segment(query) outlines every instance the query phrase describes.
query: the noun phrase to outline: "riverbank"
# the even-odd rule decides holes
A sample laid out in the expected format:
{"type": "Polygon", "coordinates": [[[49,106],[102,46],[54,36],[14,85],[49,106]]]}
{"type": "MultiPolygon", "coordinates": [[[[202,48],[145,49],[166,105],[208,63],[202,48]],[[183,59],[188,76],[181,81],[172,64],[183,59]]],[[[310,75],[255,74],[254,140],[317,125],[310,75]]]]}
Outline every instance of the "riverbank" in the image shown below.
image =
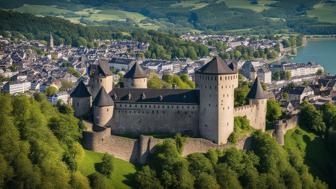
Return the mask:
{"type": "Polygon", "coordinates": [[[306,40],[310,40],[325,39],[336,39],[336,34],[332,34],[334,35],[306,35],[304,36],[308,39],[306,40]]]}

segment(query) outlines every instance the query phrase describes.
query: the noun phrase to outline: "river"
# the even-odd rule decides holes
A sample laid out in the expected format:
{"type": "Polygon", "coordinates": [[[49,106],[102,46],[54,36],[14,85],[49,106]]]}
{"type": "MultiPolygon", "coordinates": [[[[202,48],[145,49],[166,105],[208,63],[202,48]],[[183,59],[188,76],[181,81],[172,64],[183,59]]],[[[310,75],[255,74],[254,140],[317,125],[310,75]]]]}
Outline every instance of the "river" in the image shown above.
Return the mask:
{"type": "Polygon", "coordinates": [[[336,74],[336,39],[319,39],[317,40],[310,40],[308,41],[306,46],[298,49],[298,52],[296,57],[294,57],[292,61],[296,63],[308,63],[309,61],[317,63],[322,65],[325,69],[326,73],[335,74],[336,74]]]}

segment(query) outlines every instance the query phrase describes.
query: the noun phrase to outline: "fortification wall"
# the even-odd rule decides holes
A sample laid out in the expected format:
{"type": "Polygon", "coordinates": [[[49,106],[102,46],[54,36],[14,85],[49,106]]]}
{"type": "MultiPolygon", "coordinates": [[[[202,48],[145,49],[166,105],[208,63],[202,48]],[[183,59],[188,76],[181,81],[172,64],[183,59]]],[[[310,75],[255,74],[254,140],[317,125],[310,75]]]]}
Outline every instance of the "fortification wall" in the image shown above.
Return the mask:
{"type": "Polygon", "coordinates": [[[111,130],[110,128],[106,128],[105,130],[99,132],[85,131],[83,132],[83,136],[82,143],[84,147],[85,148],[93,151],[112,154],[114,156],[120,159],[136,163],[138,158],[137,156],[139,148],[138,147],[138,140],[136,139],[131,139],[129,138],[112,135],[111,134],[111,130]]]}
{"type": "Polygon", "coordinates": [[[150,134],[156,133],[157,134],[173,134],[180,133],[187,134],[191,136],[197,136],[198,134],[199,114],[198,105],[189,105],[167,104],[142,104],[116,103],[115,107],[113,120],[112,127],[112,133],[120,135],[129,134],[133,135],[150,134]]]}
{"type": "MultiPolygon", "coordinates": [[[[82,143],[84,148],[98,152],[108,153],[116,157],[133,163],[137,163],[144,164],[146,161],[148,156],[155,151],[155,146],[160,143],[161,143],[166,139],[161,139],[155,138],[151,136],[140,136],[139,139],[133,139],[112,135],[110,133],[111,130],[108,128],[104,130],[99,132],[85,131],[83,134],[83,138],[82,143]]],[[[223,145],[218,145],[208,140],[201,138],[187,138],[182,151],[182,156],[186,156],[193,153],[206,153],[208,150],[213,148],[218,149],[223,149],[234,146],[240,149],[250,149],[250,142],[249,138],[244,138],[239,141],[234,145],[227,144],[223,145]]]]}
{"type": "Polygon", "coordinates": [[[275,126],[275,128],[273,132],[273,135],[278,143],[281,145],[284,145],[284,137],[288,130],[293,129],[297,126],[298,122],[298,116],[296,115],[294,115],[290,118],[285,120],[280,120],[275,126]]]}
{"type": "Polygon", "coordinates": [[[256,127],[257,122],[256,117],[258,116],[257,113],[257,106],[253,104],[250,104],[248,105],[237,107],[234,109],[234,116],[236,117],[240,116],[241,117],[247,116],[245,117],[249,120],[252,127],[257,129],[259,127],[256,127]]]}
{"type": "Polygon", "coordinates": [[[243,117],[246,116],[246,118],[250,121],[250,125],[255,129],[265,131],[266,125],[266,115],[267,105],[267,101],[266,99],[262,99],[260,100],[250,100],[250,101],[249,105],[242,106],[240,107],[236,107],[234,110],[234,115],[235,117],[239,116],[243,117]]]}

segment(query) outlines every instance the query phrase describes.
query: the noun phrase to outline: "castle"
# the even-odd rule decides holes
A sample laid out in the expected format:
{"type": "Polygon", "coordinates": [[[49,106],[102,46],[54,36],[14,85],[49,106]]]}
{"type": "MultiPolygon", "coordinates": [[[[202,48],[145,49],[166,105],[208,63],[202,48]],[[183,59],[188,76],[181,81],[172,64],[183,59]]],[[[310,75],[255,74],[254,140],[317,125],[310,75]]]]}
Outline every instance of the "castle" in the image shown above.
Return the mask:
{"type": "Polygon", "coordinates": [[[135,63],[129,71],[124,76],[124,88],[113,88],[113,77],[108,64],[100,62],[98,65],[90,65],[89,69],[90,79],[87,87],[81,80],[70,96],[72,97],[72,103],[76,117],[85,117],[91,119],[93,124],[92,134],[104,132],[98,142],[108,144],[104,139],[110,135],[125,135],[134,136],[158,134],[172,134],[181,133],[193,137],[200,137],[218,145],[222,145],[227,143],[228,138],[234,129],[234,116],[246,116],[253,128],[261,130],[265,130],[265,122],[267,101],[267,97],[257,77],[248,95],[249,101],[249,105],[234,108],[234,91],[238,86],[238,70],[235,64],[232,62],[225,61],[218,57],[214,57],[212,60],[195,72],[196,89],[187,90],[179,89],[147,89],[147,75],[138,63],[135,63]]]}

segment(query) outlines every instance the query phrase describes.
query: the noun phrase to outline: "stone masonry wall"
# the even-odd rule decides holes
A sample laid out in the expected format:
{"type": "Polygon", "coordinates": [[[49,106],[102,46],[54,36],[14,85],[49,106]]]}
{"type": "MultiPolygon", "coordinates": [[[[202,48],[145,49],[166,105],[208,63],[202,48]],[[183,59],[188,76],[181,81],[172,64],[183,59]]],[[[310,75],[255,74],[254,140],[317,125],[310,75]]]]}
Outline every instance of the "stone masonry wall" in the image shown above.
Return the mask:
{"type": "Polygon", "coordinates": [[[284,137],[288,130],[292,129],[296,127],[298,122],[298,117],[297,115],[293,115],[290,119],[284,120],[280,120],[275,126],[275,128],[273,132],[273,135],[278,143],[281,145],[284,145],[284,137]]]}
{"type": "Polygon", "coordinates": [[[129,138],[112,135],[111,136],[111,132],[110,128],[108,128],[104,130],[99,132],[85,131],[83,132],[83,136],[82,143],[84,147],[85,148],[93,151],[112,154],[114,156],[120,159],[122,159],[131,162],[136,162],[138,158],[137,156],[139,148],[138,147],[138,140],[129,138]]]}
{"type": "MultiPolygon", "coordinates": [[[[133,139],[112,135],[110,133],[111,130],[108,128],[104,130],[99,132],[85,131],[83,134],[83,138],[82,143],[84,148],[98,152],[108,153],[120,159],[134,163],[138,163],[143,164],[146,162],[148,155],[154,151],[157,144],[162,143],[165,139],[160,139],[149,136],[140,136],[139,139],[133,139]]],[[[244,138],[238,141],[236,145],[224,144],[226,145],[218,145],[208,140],[200,138],[187,138],[183,148],[182,155],[186,156],[190,154],[198,152],[201,153],[206,153],[208,150],[213,148],[218,149],[224,149],[229,147],[234,146],[240,149],[250,149],[250,142],[249,138],[244,138]]]]}
{"type": "Polygon", "coordinates": [[[198,121],[199,114],[198,109],[198,105],[191,105],[169,104],[144,104],[116,103],[113,117],[112,126],[112,133],[119,135],[126,135],[124,134],[139,136],[142,134],[173,134],[180,133],[187,134],[191,136],[198,136],[198,127],[199,119],[198,121]]]}
{"type": "Polygon", "coordinates": [[[257,125],[255,117],[259,116],[255,113],[257,113],[257,106],[253,104],[249,104],[251,105],[240,106],[242,107],[236,107],[235,109],[234,116],[236,117],[240,116],[241,117],[247,116],[245,117],[250,121],[250,125],[257,130],[256,123],[257,125]]]}

